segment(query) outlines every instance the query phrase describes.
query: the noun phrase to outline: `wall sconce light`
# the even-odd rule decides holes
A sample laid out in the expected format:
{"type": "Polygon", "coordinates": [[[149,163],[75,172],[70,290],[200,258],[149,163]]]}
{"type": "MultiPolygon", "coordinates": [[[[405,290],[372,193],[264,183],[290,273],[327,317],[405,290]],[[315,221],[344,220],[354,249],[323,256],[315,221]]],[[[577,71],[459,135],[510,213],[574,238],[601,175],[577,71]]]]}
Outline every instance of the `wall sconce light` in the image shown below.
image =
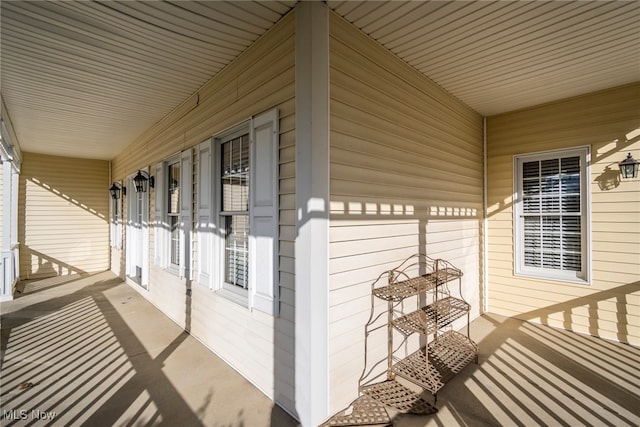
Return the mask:
{"type": "Polygon", "coordinates": [[[114,200],[120,199],[121,195],[126,195],[126,188],[121,186],[121,184],[114,182],[110,188],[109,189],[111,196],[114,200]]]}
{"type": "Polygon", "coordinates": [[[136,191],[137,192],[146,192],[148,188],[148,184],[151,188],[154,188],[154,177],[149,175],[146,171],[138,170],[137,174],[133,179],[136,191]]]}
{"type": "Polygon", "coordinates": [[[620,169],[621,174],[623,179],[636,178],[638,173],[640,162],[634,159],[629,152],[626,159],[622,161],[618,164],[620,169]]]}

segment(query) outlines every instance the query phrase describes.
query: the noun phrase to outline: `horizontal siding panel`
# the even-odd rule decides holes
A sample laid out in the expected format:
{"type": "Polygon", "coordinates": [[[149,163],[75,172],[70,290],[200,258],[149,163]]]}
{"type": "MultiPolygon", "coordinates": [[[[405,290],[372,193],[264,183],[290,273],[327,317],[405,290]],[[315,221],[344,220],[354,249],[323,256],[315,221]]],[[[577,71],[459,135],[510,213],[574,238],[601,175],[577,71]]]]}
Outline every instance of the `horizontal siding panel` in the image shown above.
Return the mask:
{"type": "MultiPolygon", "coordinates": [[[[150,259],[151,267],[149,292],[143,292],[144,296],[178,323],[190,326],[190,333],[246,377],[268,395],[281,402],[294,402],[293,385],[289,379],[294,377],[292,326],[294,317],[294,260],[293,243],[295,239],[295,120],[294,51],[294,15],[290,14],[285,17],[249,48],[167,116],[143,134],[113,160],[113,179],[121,179],[144,166],[152,166],[179,151],[191,149],[201,142],[262,112],[275,108],[279,111],[280,144],[278,157],[279,165],[279,277],[280,311],[277,319],[232,302],[221,295],[202,286],[193,286],[191,300],[184,297],[185,280],[153,266],[154,235],[150,233],[150,259]],[[187,311],[191,317],[185,318],[187,311]]],[[[196,234],[192,243],[192,265],[197,272],[197,253],[196,234]]],[[[194,161],[194,171],[198,170],[197,152],[194,161]]],[[[193,180],[194,190],[198,186],[196,173],[193,180]]],[[[287,406],[288,410],[295,412],[295,406],[287,406]]],[[[194,207],[199,202],[194,196],[194,207]]]]}
{"type": "MultiPolygon", "coordinates": [[[[452,203],[456,205],[460,203],[468,203],[478,197],[469,185],[467,192],[456,192],[454,184],[447,189],[446,183],[436,188],[432,187],[425,187],[414,181],[410,181],[402,185],[402,178],[396,177],[393,183],[389,183],[380,177],[369,182],[367,176],[377,176],[373,172],[340,165],[332,165],[330,185],[332,194],[348,200],[363,196],[364,192],[369,191],[374,187],[376,188],[376,195],[369,198],[372,202],[376,200],[391,202],[395,200],[413,200],[423,198],[427,198],[435,203],[452,203]]],[[[430,184],[426,180],[422,184],[430,184]]]]}
{"type": "MultiPolygon", "coordinates": [[[[397,152],[391,156],[373,156],[371,152],[367,150],[366,154],[359,150],[344,150],[336,147],[331,149],[331,161],[334,165],[343,164],[348,165],[354,163],[360,165],[359,170],[363,170],[363,173],[372,173],[379,170],[381,163],[385,163],[385,173],[392,177],[398,176],[406,181],[408,174],[418,185],[421,181],[428,180],[445,180],[452,184],[464,187],[469,186],[475,190],[480,183],[462,174],[452,172],[450,168],[433,166],[429,166],[430,160],[419,162],[420,158],[407,156],[405,159],[395,159],[399,157],[397,152]],[[410,174],[406,170],[411,167],[414,173],[410,174]]],[[[392,181],[383,174],[379,179],[385,181],[392,181]]]]}
{"type": "MultiPolygon", "coordinates": [[[[397,266],[407,257],[419,252],[453,259],[469,276],[462,284],[465,295],[474,306],[473,316],[478,316],[479,238],[482,209],[482,163],[481,118],[432,83],[333,14],[330,20],[330,184],[329,310],[331,413],[344,407],[357,396],[357,384],[364,360],[364,326],[371,313],[371,286],[384,272],[397,266]],[[451,170],[452,158],[458,167],[456,174],[451,170]]],[[[386,351],[386,331],[379,341],[380,355],[386,351]]],[[[386,304],[376,305],[376,309],[386,310],[386,304]]]]}
{"type": "Polygon", "coordinates": [[[609,170],[617,171],[617,164],[630,151],[634,157],[640,154],[640,142],[634,140],[624,141],[624,135],[637,128],[640,117],[637,101],[640,88],[638,83],[488,118],[488,146],[490,218],[489,257],[490,290],[489,301],[491,311],[525,318],[533,311],[544,313],[532,320],[622,341],[630,341],[634,330],[640,329],[636,318],[625,313],[640,313],[640,299],[631,294],[640,280],[640,227],[639,204],[640,192],[633,182],[621,181],[612,186],[604,185],[609,170]],[[512,265],[514,256],[512,247],[513,229],[511,209],[508,202],[513,194],[513,155],[517,154],[572,147],[590,145],[591,157],[589,184],[591,196],[591,265],[592,277],[590,285],[575,285],[554,281],[514,276],[512,265]]]}
{"type": "MultiPolygon", "coordinates": [[[[4,221],[3,217],[5,212],[3,212],[5,203],[4,204],[5,197],[3,184],[4,182],[4,174],[3,170],[4,164],[0,161],[0,198],[3,202],[0,205],[0,224],[3,224],[0,228],[0,242],[3,242],[3,236],[5,232],[4,229],[4,221]]],[[[5,105],[2,103],[3,107],[5,105]]],[[[7,191],[7,196],[9,193],[7,191]]]]}
{"type": "Polygon", "coordinates": [[[357,65],[340,69],[340,56],[335,56],[339,60],[332,63],[332,87],[331,98],[337,104],[342,104],[356,110],[364,109],[367,113],[380,120],[379,126],[383,128],[390,126],[394,128],[404,128],[410,131],[439,138],[446,138],[463,150],[473,153],[473,140],[468,136],[480,131],[477,127],[469,129],[463,129],[452,115],[440,114],[433,109],[440,107],[436,104],[429,105],[409,91],[404,92],[400,90],[396,91],[389,87],[389,82],[382,78],[365,83],[348,75],[351,71],[357,73],[357,65]],[[398,120],[390,120],[385,112],[389,110],[393,111],[398,120]],[[365,104],[353,103],[355,93],[365,104]],[[407,123],[414,123],[414,127],[408,127],[407,123]],[[424,120],[427,116],[431,120],[424,120]]]}
{"type": "MultiPolygon", "coordinates": [[[[424,146],[425,140],[434,139],[442,140],[446,136],[434,134],[422,129],[418,126],[412,127],[410,123],[404,123],[388,118],[384,119],[368,113],[364,103],[353,106],[332,98],[331,103],[332,115],[335,115],[331,125],[333,132],[355,137],[361,137],[374,142],[381,141],[390,144],[403,141],[407,144],[398,146],[400,150],[413,150],[420,154],[425,152],[428,147],[424,146]]],[[[460,150],[455,150],[455,146],[444,144],[432,147],[432,158],[442,158],[450,161],[452,156],[459,157],[461,162],[468,164],[473,163],[474,156],[477,161],[477,153],[463,146],[460,150]]],[[[480,138],[480,128],[477,128],[477,138],[480,138]]],[[[477,164],[473,164],[473,169],[479,170],[477,164]]],[[[382,109],[381,114],[389,110],[382,109]]]]}
{"type": "Polygon", "coordinates": [[[20,176],[19,209],[20,272],[22,278],[57,276],[78,273],[105,271],[109,269],[109,196],[107,190],[109,183],[109,165],[107,161],[70,158],[29,153],[24,153],[23,162],[20,176]]]}
{"type": "MultiPolygon", "coordinates": [[[[427,101],[433,100],[436,104],[442,108],[443,114],[447,113],[452,115],[459,116],[461,126],[470,123],[474,122],[476,114],[469,108],[431,81],[405,64],[402,60],[387,51],[371,40],[364,34],[355,30],[350,24],[332,14],[330,18],[330,40],[334,40],[345,46],[349,46],[355,55],[366,57],[364,64],[358,70],[376,70],[376,75],[384,75],[389,76],[383,87],[390,87],[392,83],[396,85],[393,90],[406,90],[410,88],[414,90],[412,96],[417,96],[421,99],[427,101]]],[[[332,42],[331,46],[333,55],[334,44],[332,42]]]]}
{"type": "MultiPolygon", "coordinates": [[[[400,248],[396,249],[389,249],[383,252],[367,253],[357,253],[342,257],[332,256],[329,263],[329,271],[332,278],[341,273],[355,271],[356,273],[361,272],[363,276],[367,277],[372,281],[384,272],[394,268],[400,264],[409,256],[407,248],[400,248]]],[[[337,283],[347,283],[350,281],[344,280],[336,280],[337,283]]]]}

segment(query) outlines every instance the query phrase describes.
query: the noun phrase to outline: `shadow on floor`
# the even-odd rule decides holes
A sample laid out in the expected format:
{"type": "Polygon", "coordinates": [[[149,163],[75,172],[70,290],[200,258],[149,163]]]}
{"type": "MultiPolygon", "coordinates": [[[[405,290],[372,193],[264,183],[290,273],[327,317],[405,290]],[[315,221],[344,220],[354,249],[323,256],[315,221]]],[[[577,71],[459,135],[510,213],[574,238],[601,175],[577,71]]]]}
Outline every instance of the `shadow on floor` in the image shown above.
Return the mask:
{"type": "Polygon", "coordinates": [[[398,414],[392,417],[394,426],[518,426],[559,425],[638,426],[640,421],[640,349],[630,346],[496,315],[486,315],[472,322],[471,336],[480,344],[480,365],[470,364],[438,393],[438,414],[427,417],[398,414]]]}
{"type": "Polygon", "coordinates": [[[2,304],[1,355],[2,388],[0,395],[2,411],[0,425],[5,426],[39,424],[103,426],[243,426],[296,425],[285,412],[274,409],[271,401],[232,369],[153,307],[134,290],[110,273],[101,273],[88,277],[72,278],[64,284],[57,278],[50,283],[33,284],[41,291],[25,294],[13,301],[2,304]]]}

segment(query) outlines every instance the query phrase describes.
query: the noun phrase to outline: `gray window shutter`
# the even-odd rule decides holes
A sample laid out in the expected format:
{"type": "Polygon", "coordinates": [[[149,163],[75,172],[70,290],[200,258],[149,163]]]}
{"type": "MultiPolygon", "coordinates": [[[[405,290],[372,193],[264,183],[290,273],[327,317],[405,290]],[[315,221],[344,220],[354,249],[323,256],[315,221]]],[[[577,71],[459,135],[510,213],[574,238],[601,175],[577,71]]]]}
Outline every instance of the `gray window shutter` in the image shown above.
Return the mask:
{"type": "MultiPolygon", "coordinates": [[[[124,197],[123,190],[121,190],[120,198],[115,201],[117,204],[118,216],[115,220],[115,241],[117,249],[122,250],[122,236],[123,232],[122,228],[124,212],[123,211],[123,203],[124,197]]],[[[121,187],[122,189],[122,182],[120,182],[121,187]]]]}
{"type": "Polygon", "coordinates": [[[110,197],[110,236],[110,247],[117,247],[117,218],[114,214],[116,205],[119,200],[110,197]]]}
{"type": "Polygon", "coordinates": [[[252,118],[251,123],[251,158],[250,227],[249,252],[250,250],[249,287],[250,302],[251,307],[269,314],[276,315],[277,286],[278,282],[278,148],[279,129],[278,122],[278,111],[275,109],[252,118]]]}
{"type": "Polygon", "coordinates": [[[133,252],[133,235],[134,231],[133,226],[131,223],[131,219],[133,216],[133,205],[136,193],[132,177],[127,178],[127,205],[126,222],[127,226],[126,231],[126,274],[129,276],[136,276],[136,267],[131,255],[133,252]]]}
{"type": "Polygon", "coordinates": [[[207,287],[211,287],[213,253],[212,255],[213,245],[214,219],[214,202],[212,188],[212,178],[213,172],[212,165],[212,140],[208,140],[198,145],[197,206],[197,223],[196,227],[198,251],[197,252],[198,256],[197,263],[198,271],[197,280],[199,284],[207,287]]]}
{"type": "Polygon", "coordinates": [[[180,267],[179,271],[180,277],[186,277],[191,279],[191,238],[192,216],[192,202],[193,192],[192,179],[193,175],[192,166],[192,151],[189,149],[182,152],[180,156],[180,223],[180,267]]]}
{"type": "Polygon", "coordinates": [[[167,191],[166,186],[164,163],[161,162],[155,166],[155,189],[154,212],[154,260],[156,265],[164,269],[167,265],[168,225],[165,220],[166,195],[167,191]]]}

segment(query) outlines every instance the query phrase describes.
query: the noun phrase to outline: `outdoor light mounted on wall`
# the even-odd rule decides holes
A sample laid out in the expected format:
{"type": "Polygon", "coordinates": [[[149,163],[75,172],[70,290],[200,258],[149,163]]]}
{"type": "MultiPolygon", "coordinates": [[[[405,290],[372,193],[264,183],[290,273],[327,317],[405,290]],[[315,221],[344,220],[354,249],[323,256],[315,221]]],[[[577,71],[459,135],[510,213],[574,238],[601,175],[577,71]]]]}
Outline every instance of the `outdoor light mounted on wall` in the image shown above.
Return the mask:
{"type": "Polygon", "coordinates": [[[148,172],[142,170],[138,170],[137,174],[133,179],[136,191],[137,192],[147,192],[148,185],[152,188],[154,188],[154,177],[149,175],[148,172]]]}
{"type": "Polygon", "coordinates": [[[619,165],[620,171],[623,179],[636,178],[638,173],[640,162],[632,158],[631,153],[628,153],[626,159],[620,162],[619,165]]]}
{"type": "Polygon", "coordinates": [[[110,188],[109,189],[111,196],[114,200],[120,199],[121,195],[126,195],[126,188],[122,187],[122,185],[118,183],[114,182],[110,188]]]}

